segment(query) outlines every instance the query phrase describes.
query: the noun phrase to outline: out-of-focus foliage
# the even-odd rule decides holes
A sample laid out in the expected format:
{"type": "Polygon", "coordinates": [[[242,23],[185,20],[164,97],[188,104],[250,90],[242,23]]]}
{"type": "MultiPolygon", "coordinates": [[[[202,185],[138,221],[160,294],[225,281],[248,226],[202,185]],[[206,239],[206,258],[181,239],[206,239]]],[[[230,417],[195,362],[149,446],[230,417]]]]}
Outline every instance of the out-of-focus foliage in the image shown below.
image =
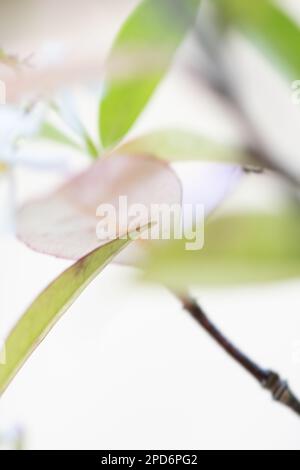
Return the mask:
{"type": "Polygon", "coordinates": [[[82,150],[82,148],[74,141],[57,127],[50,123],[46,121],[42,123],[41,127],[37,136],[39,138],[49,140],[58,144],[69,146],[74,148],[77,150],[82,150]]]}
{"type": "Polygon", "coordinates": [[[185,160],[207,160],[221,162],[248,164],[255,164],[254,160],[247,152],[240,148],[220,143],[209,138],[192,132],[178,129],[166,129],[152,132],[125,143],[119,147],[118,151],[131,154],[141,154],[146,153],[155,155],[157,157],[172,161],[185,160]]]}
{"type": "Polygon", "coordinates": [[[149,260],[146,277],[156,281],[160,281],[176,288],[185,288],[194,284],[235,284],[247,282],[263,282],[281,280],[300,276],[300,213],[292,210],[287,211],[283,210],[279,213],[254,213],[225,216],[216,219],[207,224],[205,231],[205,240],[204,249],[197,251],[185,251],[185,240],[179,240],[163,243],[154,249],[149,260]]]}
{"type": "Polygon", "coordinates": [[[57,115],[69,128],[79,139],[82,143],[82,146],[88,154],[93,158],[97,159],[100,152],[97,145],[93,141],[89,133],[79,117],[77,108],[75,103],[74,98],[71,92],[65,90],[59,94],[56,100],[52,101],[51,106],[54,111],[57,115]]]}
{"type": "MultiPolygon", "coordinates": [[[[0,395],[4,391],[19,369],[55,323],[99,272],[129,243],[128,239],[117,239],[100,245],[96,235],[97,218],[96,209],[100,202],[115,202],[120,195],[129,195],[129,202],[149,204],[180,201],[182,188],[176,175],[165,162],[158,161],[149,154],[170,160],[207,160],[255,165],[246,151],[214,142],[201,136],[184,131],[172,130],[154,132],[122,145],[116,150],[112,148],[122,139],[138,117],[167,71],[177,50],[196,18],[200,0],[142,0],[121,29],[111,51],[105,83],[105,91],[100,106],[100,136],[103,146],[113,151],[76,178],[48,197],[29,203],[19,212],[18,227],[20,238],[31,247],[41,252],[72,259],[80,259],[42,292],[23,315],[6,340],[6,364],[0,367],[0,395]]],[[[275,213],[253,213],[224,216],[211,221],[206,225],[204,249],[196,251],[186,251],[186,239],[155,244],[150,253],[145,275],[147,279],[158,281],[177,289],[182,289],[194,284],[235,284],[243,282],[261,282],[300,277],[300,214],[293,209],[275,213]]],[[[255,43],[292,80],[300,77],[300,55],[295,52],[300,42],[300,29],[272,0],[213,0],[228,24],[237,28],[255,43]]],[[[18,122],[25,135],[40,131],[39,136],[77,148],[82,148],[55,127],[47,123],[40,128],[35,122],[27,125],[26,116],[15,117],[15,111],[11,111],[14,131],[18,122]]],[[[81,140],[83,147],[93,157],[99,157],[99,150],[74,112],[66,113],[66,108],[55,110],[81,140]]],[[[7,56],[0,49],[0,61],[10,65],[16,58],[7,56]]],[[[212,193],[217,185],[208,183],[212,193]]],[[[6,112],[3,122],[8,120],[6,112]]]]}
{"type": "Polygon", "coordinates": [[[109,147],[116,143],[126,134],[141,112],[169,67],[175,53],[195,19],[200,0],[142,0],[138,6],[124,24],[116,39],[110,55],[106,80],[106,91],[100,107],[100,129],[101,139],[104,147],[109,147]],[[124,74],[115,75],[113,67],[113,63],[123,64],[124,74]]]}
{"type": "Polygon", "coordinates": [[[87,286],[120,251],[127,246],[130,240],[123,240],[117,239],[99,248],[77,262],[52,282],[36,299],[20,319],[9,335],[5,342],[5,349],[6,363],[1,365],[0,370],[0,395],[3,393],[20,368],[58,320],[87,286]]]}
{"type": "Polygon", "coordinates": [[[219,7],[225,18],[228,22],[237,28],[250,39],[253,44],[257,45],[258,49],[263,53],[282,71],[286,74],[289,80],[296,80],[300,75],[300,29],[296,22],[291,18],[272,0],[214,0],[215,4],[219,7]]]}
{"type": "Polygon", "coordinates": [[[26,61],[23,60],[23,61],[16,55],[9,54],[4,51],[4,49],[0,48],[0,63],[1,63],[11,68],[16,69],[18,68],[26,62],[26,61]]]}

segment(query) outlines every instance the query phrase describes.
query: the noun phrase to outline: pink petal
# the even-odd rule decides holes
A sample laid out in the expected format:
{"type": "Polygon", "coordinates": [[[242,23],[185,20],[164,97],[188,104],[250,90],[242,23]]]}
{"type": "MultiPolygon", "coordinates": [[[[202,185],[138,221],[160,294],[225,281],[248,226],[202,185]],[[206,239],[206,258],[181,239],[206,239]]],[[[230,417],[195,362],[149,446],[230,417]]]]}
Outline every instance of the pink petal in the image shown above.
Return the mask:
{"type": "MultiPolygon", "coordinates": [[[[20,239],[31,248],[40,252],[67,259],[79,259],[97,247],[108,242],[110,240],[98,240],[96,233],[96,228],[100,219],[96,215],[97,207],[101,204],[112,204],[117,211],[119,196],[127,196],[128,204],[142,204],[149,208],[151,204],[167,203],[168,204],[181,203],[181,186],[179,180],[169,165],[150,156],[138,156],[113,155],[99,160],[86,171],[80,174],[55,192],[45,197],[28,203],[18,212],[17,223],[17,232],[20,239]]],[[[151,220],[145,220],[145,224],[151,220]]]]}
{"type": "MultiPolygon", "coordinates": [[[[182,197],[183,219],[184,227],[188,228],[192,227],[195,221],[193,217],[194,213],[187,207],[190,206],[194,207],[198,204],[203,206],[205,217],[209,216],[239,184],[244,173],[240,166],[214,163],[187,161],[173,163],[172,167],[180,180],[182,187],[182,197]]],[[[115,261],[121,264],[142,266],[144,260],[147,256],[146,243],[142,240],[138,240],[130,245],[118,255],[115,261]]]]}
{"type": "Polygon", "coordinates": [[[185,205],[194,205],[198,204],[203,205],[205,217],[207,216],[217,208],[236,186],[240,181],[244,173],[241,167],[233,165],[214,163],[188,161],[188,162],[173,163],[172,167],[178,176],[181,182],[183,194],[183,211],[184,223],[188,225],[193,223],[189,218],[189,213],[184,211],[185,205]]]}

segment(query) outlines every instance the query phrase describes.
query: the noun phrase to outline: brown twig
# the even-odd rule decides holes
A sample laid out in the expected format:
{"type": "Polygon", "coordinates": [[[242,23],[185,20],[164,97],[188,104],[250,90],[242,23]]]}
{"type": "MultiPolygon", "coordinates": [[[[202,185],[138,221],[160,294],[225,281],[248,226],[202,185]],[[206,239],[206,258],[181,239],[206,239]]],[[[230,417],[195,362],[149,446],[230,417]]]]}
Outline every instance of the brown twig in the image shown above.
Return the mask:
{"type": "MultiPolygon", "coordinates": [[[[289,169],[284,164],[277,161],[270,154],[264,143],[259,130],[234,90],[231,78],[223,59],[223,55],[222,46],[223,42],[220,37],[214,38],[206,31],[196,27],[196,39],[200,49],[204,52],[208,66],[208,70],[202,69],[201,72],[197,66],[190,66],[193,71],[199,80],[204,81],[206,85],[228,109],[230,109],[237,122],[241,125],[247,140],[246,149],[258,165],[271,170],[282,176],[285,180],[291,184],[293,188],[299,189],[300,182],[298,177],[289,169]]],[[[210,27],[214,26],[210,23],[210,27]]]]}
{"type": "Polygon", "coordinates": [[[195,300],[188,295],[180,296],[176,295],[182,303],[184,308],[193,318],[221,347],[226,352],[261,384],[263,388],[269,390],[272,395],[274,400],[288,407],[297,414],[300,415],[300,402],[291,391],[287,382],[281,379],[277,373],[267,369],[263,369],[237,348],[234,344],[230,342],[210,320],[195,300]]]}
{"type": "MultiPolygon", "coordinates": [[[[299,189],[299,179],[282,164],[275,161],[266,149],[259,131],[236,94],[228,74],[227,68],[224,64],[222,54],[220,37],[212,37],[200,28],[196,30],[196,36],[202,49],[205,53],[209,66],[207,71],[199,74],[199,69],[194,67],[194,70],[197,74],[198,79],[204,80],[209,87],[216,95],[233,113],[236,119],[242,126],[248,141],[247,149],[261,167],[266,167],[278,173],[290,183],[294,188],[299,189]]],[[[287,406],[297,414],[300,415],[300,402],[291,391],[286,381],[283,381],[277,373],[260,367],[227,339],[209,319],[195,300],[186,295],[180,298],[186,311],[188,311],[197,323],[201,325],[207,332],[227,353],[256,379],[265,389],[269,390],[275,400],[287,406]]]]}

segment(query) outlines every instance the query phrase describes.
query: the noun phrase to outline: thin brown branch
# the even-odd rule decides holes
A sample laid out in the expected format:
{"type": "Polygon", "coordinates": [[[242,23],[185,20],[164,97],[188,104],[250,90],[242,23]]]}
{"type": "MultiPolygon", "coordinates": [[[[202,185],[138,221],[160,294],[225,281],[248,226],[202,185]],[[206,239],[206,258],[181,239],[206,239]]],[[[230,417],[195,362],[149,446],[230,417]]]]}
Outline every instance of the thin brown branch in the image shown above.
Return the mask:
{"type": "Polygon", "coordinates": [[[235,119],[242,127],[248,143],[246,149],[258,165],[269,169],[279,174],[296,189],[299,189],[300,182],[298,177],[285,165],[279,162],[274,158],[270,154],[264,143],[259,130],[251,118],[235,91],[226,66],[224,62],[221,48],[222,42],[219,37],[218,40],[214,40],[198,27],[195,35],[200,49],[204,52],[209,64],[209,71],[204,69],[200,70],[198,66],[190,66],[198,81],[202,81],[232,113],[235,119]]]}
{"type": "Polygon", "coordinates": [[[183,305],[184,308],[192,317],[220,346],[228,354],[259,382],[263,388],[269,390],[273,397],[273,399],[288,407],[297,414],[300,415],[300,402],[291,391],[287,382],[281,379],[277,373],[261,367],[253,361],[245,354],[238,349],[233,343],[229,341],[219,329],[214,325],[194,299],[187,295],[183,296],[178,296],[183,305]]]}
{"type": "Polygon", "coordinates": [[[247,112],[235,95],[228,90],[228,93],[225,98],[228,105],[236,116],[237,121],[243,126],[245,133],[248,137],[249,145],[248,143],[247,149],[248,153],[253,157],[257,164],[269,169],[280,175],[294,187],[298,189],[300,183],[298,177],[291,171],[282,164],[271,157],[266,149],[256,128],[247,112]]]}

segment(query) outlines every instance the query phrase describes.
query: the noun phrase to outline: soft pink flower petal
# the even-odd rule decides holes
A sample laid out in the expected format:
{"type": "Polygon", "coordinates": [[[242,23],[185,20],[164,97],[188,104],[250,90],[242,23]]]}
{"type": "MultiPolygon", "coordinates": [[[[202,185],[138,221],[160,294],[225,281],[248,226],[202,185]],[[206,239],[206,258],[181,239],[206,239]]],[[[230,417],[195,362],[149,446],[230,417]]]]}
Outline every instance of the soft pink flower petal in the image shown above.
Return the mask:
{"type": "MultiPolygon", "coordinates": [[[[241,167],[227,164],[211,163],[189,161],[174,163],[172,167],[176,173],[182,185],[182,202],[184,227],[188,229],[193,226],[195,221],[193,217],[194,213],[187,206],[194,208],[198,204],[203,206],[205,217],[209,216],[237,186],[241,179],[244,173],[241,167]]],[[[145,242],[139,240],[130,245],[117,256],[116,262],[126,265],[142,265],[143,261],[147,254],[145,242]]]]}
{"type": "MultiPolygon", "coordinates": [[[[180,179],[182,186],[183,209],[187,205],[191,205],[195,206],[196,204],[203,205],[204,213],[206,217],[217,208],[236,186],[239,182],[244,173],[241,167],[227,164],[212,163],[188,161],[188,162],[173,163],[172,167],[180,179]]],[[[193,223],[189,218],[191,213],[183,211],[184,222],[186,226],[193,223]]]]}
{"type": "MultiPolygon", "coordinates": [[[[77,176],[55,192],[43,198],[28,203],[19,211],[17,219],[17,232],[20,239],[34,250],[62,258],[73,259],[78,259],[110,240],[99,240],[95,232],[100,219],[96,215],[97,207],[101,204],[112,204],[117,210],[119,196],[127,196],[128,207],[132,204],[142,204],[149,208],[151,204],[167,203],[168,204],[181,203],[181,186],[177,177],[169,165],[150,156],[138,156],[112,155],[99,160],[86,171],[77,176]]],[[[144,220],[145,224],[151,220],[144,220]]]]}

